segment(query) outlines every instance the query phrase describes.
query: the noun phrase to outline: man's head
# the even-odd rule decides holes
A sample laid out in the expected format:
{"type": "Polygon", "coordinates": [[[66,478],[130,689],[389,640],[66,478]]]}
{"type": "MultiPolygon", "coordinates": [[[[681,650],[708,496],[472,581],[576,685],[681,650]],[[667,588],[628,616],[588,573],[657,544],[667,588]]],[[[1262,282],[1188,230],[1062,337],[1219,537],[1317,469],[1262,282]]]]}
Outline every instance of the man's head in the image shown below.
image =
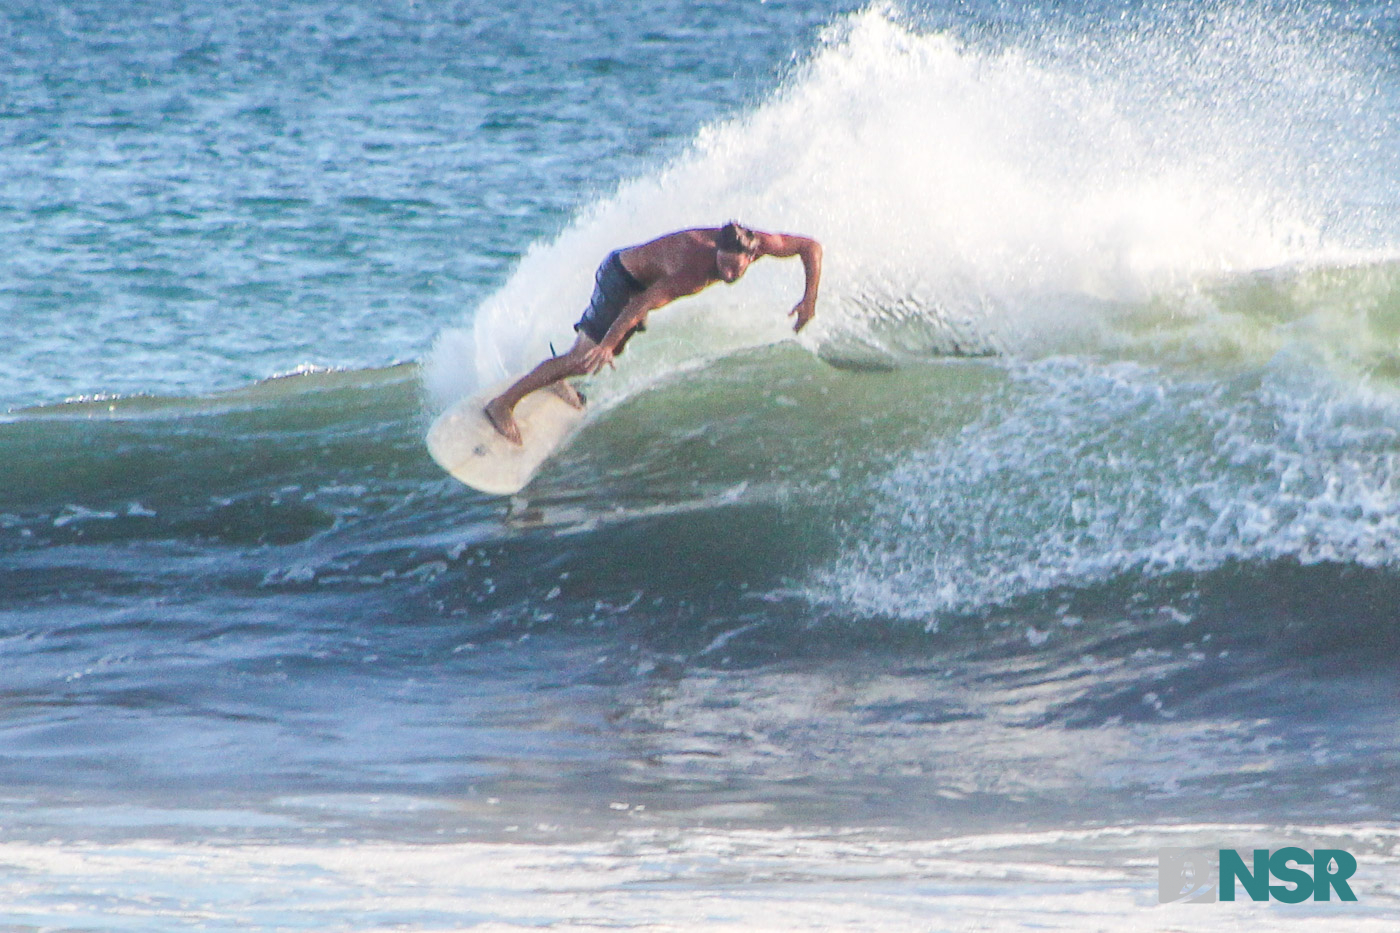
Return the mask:
{"type": "Polygon", "coordinates": [[[720,278],[727,283],[732,283],[740,278],[754,259],[758,248],[758,239],[752,231],[732,220],[721,228],[716,238],[716,267],[720,278]]]}

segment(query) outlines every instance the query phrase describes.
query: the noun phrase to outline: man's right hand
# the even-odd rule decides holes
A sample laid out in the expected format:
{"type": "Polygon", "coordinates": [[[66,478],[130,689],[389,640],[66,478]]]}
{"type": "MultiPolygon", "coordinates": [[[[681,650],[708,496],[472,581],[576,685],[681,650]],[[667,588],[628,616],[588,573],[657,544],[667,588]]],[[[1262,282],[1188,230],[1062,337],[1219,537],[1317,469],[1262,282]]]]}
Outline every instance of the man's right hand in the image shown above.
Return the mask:
{"type": "Polygon", "coordinates": [[[607,347],[603,344],[599,344],[588,350],[584,356],[583,361],[589,375],[597,374],[605,365],[615,368],[613,361],[614,353],[612,349],[607,347]]]}

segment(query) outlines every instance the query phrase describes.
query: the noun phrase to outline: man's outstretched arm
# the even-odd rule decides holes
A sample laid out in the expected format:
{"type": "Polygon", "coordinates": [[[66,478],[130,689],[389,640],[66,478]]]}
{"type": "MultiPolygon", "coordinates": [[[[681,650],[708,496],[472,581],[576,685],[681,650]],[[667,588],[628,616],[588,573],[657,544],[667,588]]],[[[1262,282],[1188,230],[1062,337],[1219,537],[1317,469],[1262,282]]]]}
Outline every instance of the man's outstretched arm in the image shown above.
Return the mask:
{"type": "Polygon", "coordinates": [[[822,267],[822,248],[819,242],[809,237],[791,234],[777,234],[755,231],[759,246],[756,258],[766,255],[780,258],[801,257],[805,273],[805,290],[801,301],[789,312],[789,316],[796,315],[797,320],[793,330],[798,333],[815,314],[822,267]]]}

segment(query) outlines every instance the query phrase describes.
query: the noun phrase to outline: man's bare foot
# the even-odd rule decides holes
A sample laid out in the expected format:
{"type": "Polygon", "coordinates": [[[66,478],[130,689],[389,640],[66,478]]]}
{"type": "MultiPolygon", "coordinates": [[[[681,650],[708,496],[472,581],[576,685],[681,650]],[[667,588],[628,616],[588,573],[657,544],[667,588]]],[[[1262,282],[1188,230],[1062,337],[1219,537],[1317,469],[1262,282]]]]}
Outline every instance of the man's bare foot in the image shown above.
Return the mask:
{"type": "Polygon", "coordinates": [[[522,440],[519,429],[510,409],[505,406],[500,398],[493,400],[484,407],[483,413],[492,426],[502,435],[516,445],[522,445],[522,440]]]}
{"type": "Polygon", "coordinates": [[[551,385],[550,389],[564,401],[572,407],[581,410],[585,407],[586,400],[583,394],[579,392],[566,382],[560,381],[551,385]]]}

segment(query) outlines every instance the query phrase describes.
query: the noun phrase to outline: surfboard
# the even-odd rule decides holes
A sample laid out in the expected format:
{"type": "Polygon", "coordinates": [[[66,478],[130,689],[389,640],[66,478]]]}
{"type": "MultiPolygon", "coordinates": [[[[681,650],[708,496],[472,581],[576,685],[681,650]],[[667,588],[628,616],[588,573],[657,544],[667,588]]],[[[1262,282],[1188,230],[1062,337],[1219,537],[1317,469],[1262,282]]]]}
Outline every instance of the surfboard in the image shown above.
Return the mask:
{"type": "Polygon", "coordinates": [[[527,396],[516,406],[514,414],[522,436],[522,445],[516,445],[497,432],[484,415],[482,407],[505,387],[501,387],[459,401],[436,418],[428,432],[426,442],[432,457],[445,471],[464,484],[488,494],[513,495],[527,486],[547,459],[568,442],[584,421],[585,412],[569,405],[552,391],[542,389],[527,396]]]}

